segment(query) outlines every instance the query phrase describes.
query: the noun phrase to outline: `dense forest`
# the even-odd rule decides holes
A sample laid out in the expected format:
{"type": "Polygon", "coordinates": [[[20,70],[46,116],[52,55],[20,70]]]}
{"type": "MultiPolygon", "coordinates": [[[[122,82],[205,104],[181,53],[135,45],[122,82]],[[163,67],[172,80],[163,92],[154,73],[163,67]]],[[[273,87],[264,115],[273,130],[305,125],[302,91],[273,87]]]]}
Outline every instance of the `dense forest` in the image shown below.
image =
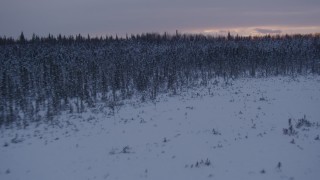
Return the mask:
{"type": "Polygon", "coordinates": [[[287,75],[291,76],[313,74],[320,74],[320,35],[301,35],[265,36],[261,37],[221,36],[188,35],[177,33],[173,35],[152,33],[148,34],[133,35],[119,38],[110,36],[103,37],[63,36],[54,36],[40,37],[33,35],[31,39],[26,39],[22,32],[18,39],[0,37],[0,125],[6,125],[15,124],[24,126],[31,122],[49,120],[63,111],[74,113],[81,113],[87,108],[93,107],[98,103],[103,103],[112,109],[119,101],[129,99],[136,94],[143,99],[155,99],[159,93],[171,92],[175,93],[182,89],[197,85],[206,86],[211,79],[222,78],[227,82],[230,78],[249,77],[265,77],[281,75],[287,75]]]}

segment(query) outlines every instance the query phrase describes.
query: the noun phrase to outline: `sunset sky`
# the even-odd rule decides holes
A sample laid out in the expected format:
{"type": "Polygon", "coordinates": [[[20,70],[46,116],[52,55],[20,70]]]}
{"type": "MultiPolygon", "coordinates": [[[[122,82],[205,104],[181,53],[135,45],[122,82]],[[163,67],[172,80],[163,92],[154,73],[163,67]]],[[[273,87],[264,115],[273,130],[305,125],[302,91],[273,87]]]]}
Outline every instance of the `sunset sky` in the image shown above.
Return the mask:
{"type": "Polygon", "coordinates": [[[320,32],[320,0],[0,0],[0,36],[11,36],[16,37],[23,31],[28,38],[34,33],[43,36],[50,34],[56,35],[60,33],[64,35],[72,35],[79,34],[95,36],[106,35],[120,35],[150,32],[155,32],[162,33],[166,32],[173,33],[177,30],[184,33],[223,34],[230,32],[234,34],[247,35],[254,35],[296,33],[313,33],[320,32]]]}

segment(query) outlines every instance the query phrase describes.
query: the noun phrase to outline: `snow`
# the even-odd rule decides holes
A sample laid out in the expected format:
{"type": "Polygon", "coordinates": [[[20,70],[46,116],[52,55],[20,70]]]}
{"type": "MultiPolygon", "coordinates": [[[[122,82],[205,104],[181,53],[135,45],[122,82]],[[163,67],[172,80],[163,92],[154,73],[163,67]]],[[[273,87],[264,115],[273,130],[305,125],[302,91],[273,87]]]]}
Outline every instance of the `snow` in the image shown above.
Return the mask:
{"type": "Polygon", "coordinates": [[[163,94],[155,101],[126,103],[113,115],[106,109],[98,112],[91,109],[81,114],[62,114],[58,119],[59,124],[32,124],[25,129],[11,128],[7,129],[2,128],[0,134],[0,179],[4,180],[19,179],[46,180],[67,179],[71,180],[92,179],[150,179],[154,180],[173,179],[249,179],[300,179],[317,180],[320,176],[320,140],[316,140],[320,133],[320,76],[314,76],[302,77],[244,78],[231,81],[227,85],[224,81],[212,82],[206,87],[195,87],[182,92],[178,95],[163,94]],[[288,122],[291,117],[296,135],[285,135],[283,129],[289,128],[288,122]],[[304,126],[299,129],[295,126],[299,119],[305,119],[312,123],[310,127],[304,126]]]}

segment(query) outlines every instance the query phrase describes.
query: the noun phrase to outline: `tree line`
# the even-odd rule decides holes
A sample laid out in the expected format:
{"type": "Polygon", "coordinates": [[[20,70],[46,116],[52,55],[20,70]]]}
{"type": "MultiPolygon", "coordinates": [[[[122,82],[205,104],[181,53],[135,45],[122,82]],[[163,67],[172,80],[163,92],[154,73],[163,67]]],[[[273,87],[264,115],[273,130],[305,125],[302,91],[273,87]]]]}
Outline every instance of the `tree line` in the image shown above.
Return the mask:
{"type": "Polygon", "coordinates": [[[164,34],[150,33],[120,37],[107,36],[103,37],[64,36],[60,35],[56,36],[39,37],[35,35],[27,40],[22,33],[18,39],[0,37],[0,125],[11,124],[26,125],[31,122],[50,119],[64,110],[72,113],[85,111],[86,108],[94,107],[97,103],[104,103],[109,107],[113,108],[115,104],[121,100],[129,99],[134,95],[140,95],[144,99],[155,99],[159,93],[172,92],[174,93],[181,89],[196,85],[207,85],[209,81],[215,78],[224,78],[227,82],[229,78],[250,77],[265,77],[281,75],[320,74],[320,34],[301,35],[265,36],[261,37],[221,36],[207,36],[199,34],[191,35],[177,33],[173,35],[165,33],[164,34]]]}

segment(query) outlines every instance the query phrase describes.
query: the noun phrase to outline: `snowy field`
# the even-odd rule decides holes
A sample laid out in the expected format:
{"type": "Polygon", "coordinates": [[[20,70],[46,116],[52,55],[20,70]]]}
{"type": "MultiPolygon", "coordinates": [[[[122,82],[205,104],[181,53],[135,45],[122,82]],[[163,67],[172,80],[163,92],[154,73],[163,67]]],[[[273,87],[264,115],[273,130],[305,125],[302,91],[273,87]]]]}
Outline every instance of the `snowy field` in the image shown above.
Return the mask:
{"type": "Polygon", "coordinates": [[[98,179],[126,180],[143,179],[160,180],[231,179],[248,180],[253,179],[320,180],[320,76],[314,76],[293,78],[285,77],[242,79],[231,81],[227,85],[222,81],[214,81],[206,87],[194,88],[177,95],[163,95],[154,102],[149,101],[142,104],[133,100],[115,111],[115,115],[111,115],[109,111],[99,106],[82,114],[72,114],[60,115],[58,124],[48,125],[31,125],[24,129],[13,128],[9,129],[2,128],[0,134],[0,180],[77,180],[98,179]]]}

